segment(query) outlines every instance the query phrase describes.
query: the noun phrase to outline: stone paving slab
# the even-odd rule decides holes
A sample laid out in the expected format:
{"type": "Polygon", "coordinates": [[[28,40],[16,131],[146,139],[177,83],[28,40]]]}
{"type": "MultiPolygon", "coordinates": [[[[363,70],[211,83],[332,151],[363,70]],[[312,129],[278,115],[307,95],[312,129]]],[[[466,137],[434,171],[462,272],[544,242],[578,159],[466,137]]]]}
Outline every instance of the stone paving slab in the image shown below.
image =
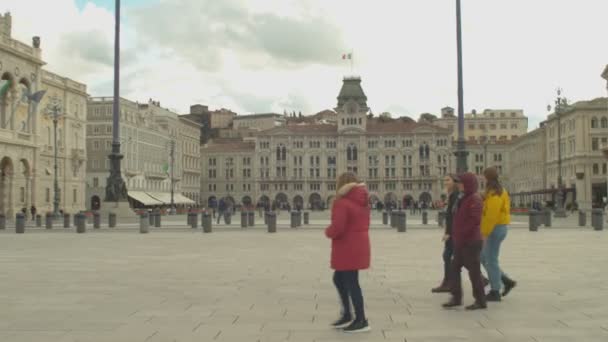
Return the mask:
{"type": "MultiPolygon", "coordinates": [[[[329,268],[329,242],[319,229],[285,229],[271,235],[262,230],[223,229],[210,234],[186,230],[161,230],[142,235],[123,227],[121,233],[61,234],[41,230],[22,235],[6,232],[0,236],[0,341],[297,341],[593,341],[608,341],[608,314],[607,233],[578,228],[545,230],[533,233],[523,229],[511,230],[503,248],[503,268],[519,281],[519,286],[502,303],[492,303],[486,312],[467,312],[462,309],[445,311],[440,306],[449,296],[430,294],[430,288],[436,285],[441,275],[441,231],[437,229],[420,229],[401,234],[389,229],[372,230],[372,269],[361,273],[361,281],[372,331],[364,334],[348,335],[327,327],[338,315],[339,307],[329,268]]],[[[465,303],[471,302],[470,287],[465,280],[465,303]]]]}

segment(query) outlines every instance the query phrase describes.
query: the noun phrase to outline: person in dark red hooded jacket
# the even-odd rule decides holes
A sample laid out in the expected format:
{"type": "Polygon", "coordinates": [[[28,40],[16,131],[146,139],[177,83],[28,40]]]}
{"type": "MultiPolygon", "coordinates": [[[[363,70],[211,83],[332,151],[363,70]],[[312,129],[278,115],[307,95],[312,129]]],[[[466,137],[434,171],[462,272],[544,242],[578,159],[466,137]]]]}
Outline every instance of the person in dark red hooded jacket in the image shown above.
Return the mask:
{"type": "Polygon", "coordinates": [[[355,174],[348,172],[339,176],[337,180],[337,192],[331,209],[331,223],[325,231],[326,236],[332,240],[331,259],[331,268],[335,270],[333,280],[338,291],[343,308],[341,318],[331,325],[337,328],[345,327],[344,332],[361,332],[371,330],[365,316],[363,296],[358,279],[358,271],[369,268],[371,251],[369,235],[370,215],[370,210],[368,202],[369,195],[365,185],[358,180],[355,174]],[[353,321],[350,309],[350,299],[354,305],[355,316],[353,321]]]}
{"type": "Polygon", "coordinates": [[[480,256],[483,243],[480,226],[483,207],[483,201],[481,197],[478,193],[478,182],[476,176],[471,173],[465,173],[459,176],[461,184],[463,195],[456,204],[457,210],[453,219],[452,234],[454,249],[450,278],[450,289],[452,296],[451,300],[447,303],[443,304],[444,308],[449,308],[462,305],[462,300],[463,294],[461,280],[461,270],[463,266],[468,270],[473,289],[473,295],[475,299],[475,303],[465,308],[469,310],[486,309],[486,298],[482,279],[481,270],[480,256]]]}

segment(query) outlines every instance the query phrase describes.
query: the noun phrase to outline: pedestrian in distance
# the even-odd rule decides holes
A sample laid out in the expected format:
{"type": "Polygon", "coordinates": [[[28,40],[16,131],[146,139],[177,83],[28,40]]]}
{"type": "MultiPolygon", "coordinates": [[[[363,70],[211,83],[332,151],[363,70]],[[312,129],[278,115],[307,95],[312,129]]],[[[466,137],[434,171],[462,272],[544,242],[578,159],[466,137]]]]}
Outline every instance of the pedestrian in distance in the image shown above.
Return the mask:
{"type": "Polygon", "coordinates": [[[333,280],[341,301],[342,306],[341,317],[331,325],[336,328],[343,328],[344,332],[352,333],[369,331],[370,327],[365,316],[363,295],[359,282],[359,271],[368,269],[370,265],[371,249],[369,236],[370,212],[368,201],[369,196],[366,186],[358,180],[357,176],[350,171],[337,177],[337,191],[331,210],[331,222],[325,231],[325,235],[332,240],[331,247],[331,267],[334,271],[333,280]],[[351,300],[354,308],[354,318],[350,307],[351,300]]]}

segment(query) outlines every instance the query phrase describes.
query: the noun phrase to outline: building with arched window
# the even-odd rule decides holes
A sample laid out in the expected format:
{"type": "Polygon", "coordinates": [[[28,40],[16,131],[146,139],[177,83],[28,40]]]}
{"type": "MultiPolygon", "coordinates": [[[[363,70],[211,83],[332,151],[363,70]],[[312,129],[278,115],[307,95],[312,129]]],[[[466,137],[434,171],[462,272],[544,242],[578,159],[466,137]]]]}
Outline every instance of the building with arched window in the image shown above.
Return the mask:
{"type": "Polygon", "coordinates": [[[72,213],[84,209],[84,184],[86,157],[85,142],[87,87],[83,84],[42,69],[45,63],[42,58],[41,42],[39,37],[33,37],[31,46],[12,38],[12,18],[9,12],[0,16],[0,83],[0,148],[0,206],[0,212],[13,219],[22,208],[36,207],[38,214],[53,210],[54,186],[55,171],[54,166],[54,157],[56,148],[58,163],[57,174],[59,189],[59,209],[72,213]],[[54,125],[47,108],[51,99],[56,100],[60,110],[60,118],[57,123],[57,138],[55,134],[54,125]],[[58,144],[55,148],[55,137],[58,144]]]}
{"type": "Polygon", "coordinates": [[[372,116],[359,77],[347,77],[343,81],[334,113],[322,112],[323,119],[313,120],[308,117],[290,119],[283,125],[251,134],[244,138],[213,138],[201,148],[202,162],[201,188],[203,204],[212,205],[222,198],[231,198],[237,204],[243,204],[245,199],[253,199],[253,205],[264,203],[310,209],[327,207],[336,192],[335,186],[336,176],[347,171],[356,173],[369,186],[370,202],[391,200],[397,206],[401,206],[406,198],[429,202],[439,200],[442,193],[441,184],[443,176],[455,166],[450,143],[451,131],[428,123],[418,123],[408,118],[393,119],[372,116]]]}

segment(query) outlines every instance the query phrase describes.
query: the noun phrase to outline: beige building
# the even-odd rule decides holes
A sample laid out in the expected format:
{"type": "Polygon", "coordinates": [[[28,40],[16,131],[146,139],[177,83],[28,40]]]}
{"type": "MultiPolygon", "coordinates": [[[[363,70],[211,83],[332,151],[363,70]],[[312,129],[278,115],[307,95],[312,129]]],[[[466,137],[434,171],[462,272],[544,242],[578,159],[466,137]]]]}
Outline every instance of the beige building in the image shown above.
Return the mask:
{"type": "Polygon", "coordinates": [[[370,202],[392,202],[398,206],[404,202],[423,201],[428,203],[441,199],[441,179],[454,166],[450,144],[450,132],[446,129],[423,123],[416,123],[409,119],[385,119],[368,117],[369,109],[359,78],[345,78],[338,97],[336,123],[313,123],[291,124],[262,131],[249,138],[213,139],[202,147],[201,152],[203,156],[201,166],[204,171],[201,178],[202,198],[208,205],[214,205],[221,199],[243,205],[273,203],[283,207],[289,203],[292,207],[315,208],[327,206],[335,192],[335,180],[337,175],[346,171],[356,172],[368,185],[370,193],[370,202]]]}
{"type": "MultiPolygon", "coordinates": [[[[528,120],[522,110],[512,109],[487,109],[478,114],[475,110],[471,113],[465,114],[465,139],[469,142],[482,141],[486,140],[491,142],[510,141],[526,133],[528,129],[528,120]]],[[[457,117],[454,113],[454,109],[450,107],[443,108],[441,117],[433,122],[433,124],[452,130],[452,140],[457,141],[458,133],[457,117]]]]}
{"type": "Polygon", "coordinates": [[[545,127],[540,127],[513,140],[508,148],[509,162],[507,175],[509,180],[506,185],[513,195],[518,194],[513,200],[515,206],[526,206],[533,201],[544,201],[545,195],[541,193],[531,194],[526,194],[532,192],[538,192],[547,188],[547,175],[545,171],[546,159],[546,134],[545,127]]]}
{"type": "Polygon", "coordinates": [[[200,201],[201,168],[200,170],[201,160],[200,138],[201,132],[201,125],[180,115],[178,126],[178,136],[177,140],[180,144],[182,177],[181,182],[181,191],[184,196],[191,199],[198,204],[200,201]]]}
{"type": "Polygon", "coordinates": [[[580,101],[566,107],[558,118],[555,113],[551,114],[544,123],[546,135],[546,162],[547,188],[557,188],[558,170],[558,142],[561,146],[562,166],[562,175],[564,188],[574,188],[578,189],[582,186],[584,190],[577,193],[579,205],[584,209],[588,209],[592,206],[600,206],[606,196],[607,165],[601,150],[602,145],[608,145],[608,98],[599,98],[589,101],[580,101]],[[577,187],[577,173],[582,174],[583,178],[577,187]],[[561,140],[559,143],[557,129],[561,129],[561,140]]]}
{"type": "MultiPolygon", "coordinates": [[[[185,139],[191,144],[191,130],[180,133],[181,124],[177,114],[161,107],[159,103],[151,100],[146,104],[141,104],[121,98],[120,129],[121,148],[124,158],[121,164],[121,171],[126,183],[130,202],[133,207],[154,206],[165,206],[171,203],[171,185],[174,190],[174,202],[178,205],[194,205],[194,201],[183,194],[181,186],[184,175],[183,168],[184,158],[192,156],[191,152],[186,156],[181,152],[185,142],[179,139],[185,139]],[[172,149],[174,154],[173,162],[171,162],[172,149]],[[173,183],[170,176],[173,168],[173,183]]],[[[111,151],[113,101],[113,97],[94,97],[89,100],[88,107],[87,141],[88,149],[87,182],[87,207],[98,210],[104,199],[106,183],[109,172],[109,155],[111,151]]],[[[191,173],[189,170],[188,175],[190,180],[191,173]]]]}
{"type": "Polygon", "coordinates": [[[232,125],[234,130],[239,130],[246,129],[258,131],[266,130],[271,129],[275,127],[284,126],[286,122],[286,118],[280,114],[269,113],[267,114],[236,115],[233,119],[232,125]]]}
{"type": "Polygon", "coordinates": [[[58,122],[57,129],[58,178],[60,199],[59,209],[72,213],[84,209],[84,187],[86,148],[84,144],[87,94],[85,85],[44,70],[39,37],[34,37],[31,46],[12,39],[12,18],[10,14],[0,15],[0,71],[1,79],[7,82],[7,87],[0,94],[0,212],[12,217],[23,207],[37,206],[39,214],[53,210],[54,187],[54,161],[55,147],[53,122],[48,115],[47,108],[51,100],[59,106],[61,116],[58,122]],[[45,91],[44,97],[37,105],[31,96],[39,91],[45,91]]]}

